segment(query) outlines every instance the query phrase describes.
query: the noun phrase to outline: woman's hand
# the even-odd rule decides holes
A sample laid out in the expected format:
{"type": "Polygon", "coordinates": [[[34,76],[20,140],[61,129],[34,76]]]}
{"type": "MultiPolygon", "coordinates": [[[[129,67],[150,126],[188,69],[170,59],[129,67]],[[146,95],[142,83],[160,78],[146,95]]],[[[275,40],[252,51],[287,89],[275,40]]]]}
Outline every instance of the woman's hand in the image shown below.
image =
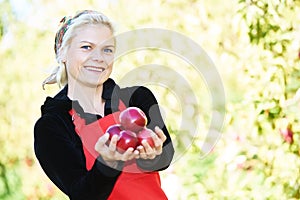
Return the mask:
{"type": "Polygon", "coordinates": [[[142,144],[136,148],[139,150],[139,158],[146,159],[154,159],[156,156],[161,154],[162,152],[162,146],[166,139],[166,137],[163,132],[159,127],[155,127],[155,134],[153,131],[152,138],[153,140],[155,145],[153,148],[149,145],[147,141],[143,141],[142,144]]]}
{"type": "Polygon", "coordinates": [[[108,165],[113,166],[118,162],[116,161],[126,161],[130,160],[134,158],[139,158],[139,151],[132,148],[128,148],[124,153],[119,153],[117,150],[116,145],[118,140],[118,136],[116,135],[113,136],[111,140],[109,145],[106,144],[109,139],[109,135],[110,134],[106,133],[104,135],[100,137],[95,145],[95,150],[100,154],[102,158],[108,165]]]}

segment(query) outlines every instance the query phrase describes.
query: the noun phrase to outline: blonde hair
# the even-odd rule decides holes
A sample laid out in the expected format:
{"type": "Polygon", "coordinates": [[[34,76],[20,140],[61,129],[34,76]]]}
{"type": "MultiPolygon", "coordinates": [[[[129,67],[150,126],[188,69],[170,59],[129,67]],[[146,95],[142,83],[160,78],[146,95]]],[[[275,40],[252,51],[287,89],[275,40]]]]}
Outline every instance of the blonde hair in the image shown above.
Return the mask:
{"type": "Polygon", "coordinates": [[[84,10],[77,13],[73,18],[69,18],[67,21],[65,16],[61,22],[65,23],[61,27],[56,34],[54,47],[56,55],[56,59],[59,65],[59,66],[54,69],[51,74],[43,83],[43,89],[45,84],[50,84],[57,83],[61,87],[65,86],[68,81],[67,73],[65,64],[62,59],[64,58],[70,45],[72,40],[76,34],[76,30],[81,27],[85,25],[93,25],[101,24],[107,27],[111,30],[112,34],[114,34],[114,28],[112,22],[103,14],[99,12],[90,10],[84,10]]]}

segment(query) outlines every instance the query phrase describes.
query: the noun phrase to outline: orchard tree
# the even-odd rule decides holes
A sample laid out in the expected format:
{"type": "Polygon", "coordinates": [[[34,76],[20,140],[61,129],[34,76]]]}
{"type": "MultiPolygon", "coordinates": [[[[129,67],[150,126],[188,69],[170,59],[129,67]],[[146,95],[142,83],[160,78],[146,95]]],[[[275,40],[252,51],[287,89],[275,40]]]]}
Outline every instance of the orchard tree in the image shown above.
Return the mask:
{"type": "Polygon", "coordinates": [[[299,18],[298,18],[300,2],[296,0],[239,0],[240,7],[239,11],[248,27],[248,34],[249,40],[252,45],[257,47],[261,63],[257,66],[250,65],[244,70],[250,77],[248,84],[255,87],[254,91],[250,90],[247,96],[253,104],[256,111],[255,121],[258,137],[263,138],[261,145],[265,144],[268,145],[267,152],[274,154],[269,160],[267,155],[263,153],[256,155],[253,159],[260,160],[263,165],[261,169],[265,174],[265,178],[273,177],[269,184],[280,184],[287,198],[300,199],[300,183],[299,162],[292,162],[300,159],[300,122],[300,102],[300,53],[299,18]],[[280,165],[291,165],[290,169],[280,165]],[[277,140],[279,136],[281,141],[277,140]]]}

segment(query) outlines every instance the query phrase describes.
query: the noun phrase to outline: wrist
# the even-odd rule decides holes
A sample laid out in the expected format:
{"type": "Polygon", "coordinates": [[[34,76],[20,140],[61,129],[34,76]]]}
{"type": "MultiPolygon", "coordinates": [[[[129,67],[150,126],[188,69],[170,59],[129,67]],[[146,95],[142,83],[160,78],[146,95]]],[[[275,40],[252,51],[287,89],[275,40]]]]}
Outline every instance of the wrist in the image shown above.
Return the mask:
{"type": "Polygon", "coordinates": [[[116,169],[118,165],[118,161],[112,161],[104,160],[103,158],[104,164],[105,164],[110,167],[113,168],[115,168],[116,169]]]}

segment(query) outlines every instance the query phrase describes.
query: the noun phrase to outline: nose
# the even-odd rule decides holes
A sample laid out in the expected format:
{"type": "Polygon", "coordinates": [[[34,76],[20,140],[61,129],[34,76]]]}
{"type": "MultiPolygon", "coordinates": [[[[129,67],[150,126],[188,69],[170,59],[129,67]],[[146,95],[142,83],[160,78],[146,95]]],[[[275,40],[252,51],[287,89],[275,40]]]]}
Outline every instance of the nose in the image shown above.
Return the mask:
{"type": "Polygon", "coordinates": [[[102,51],[98,49],[94,49],[92,53],[91,52],[91,56],[92,60],[99,62],[103,62],[104,60],[103,56],[101,52],[102,51]]]}

